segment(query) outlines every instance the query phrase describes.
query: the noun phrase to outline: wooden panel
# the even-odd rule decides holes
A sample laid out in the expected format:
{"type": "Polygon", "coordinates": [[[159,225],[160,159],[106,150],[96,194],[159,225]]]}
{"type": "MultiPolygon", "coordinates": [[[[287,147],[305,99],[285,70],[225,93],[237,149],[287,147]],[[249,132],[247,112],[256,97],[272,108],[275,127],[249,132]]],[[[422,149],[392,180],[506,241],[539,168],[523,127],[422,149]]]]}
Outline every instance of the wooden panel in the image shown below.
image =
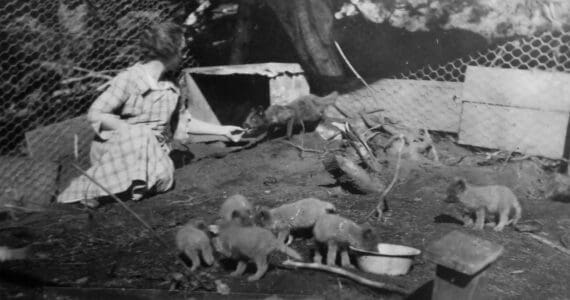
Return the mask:
{"type": "Polygon", "coordinates": [[[502,254],[504,249],[502,246],[456,230],[451,232],[440,239],[433,242],[425,249],[425,258],[439,265],[449,268],[467,275],[474,275],[493,262],[502,254]]]}
{"type": "Polygon", "coordinates": [[[558,72],[550,72],[535,70],[506,69],[468,66],[464,86],[462,100],[473,102],[478,102],[520,107],[537,108],[549,111],[553,110],[570,111],[570,74],[558,72]]]}
{"type": "MultiPolygon", "coordinates": [[[[410,127],[425,128],[432,130],[451,132],[458,132],[460,115],[460,103],[455,100],[461,95],[462,83],[431,81],[401,80],[385,79],[371,84],[372,92],[366,89],[360,89],[340,96],[336,103],[337,107],[349,117],[354,116],[361,112],[372,112],[384,109],[381,113],[410,127]]],[[[345,117],[342,115],[335,115],[335,117],[345,117]]]]}
{"type": "Polygon", "coordinates": [[[218,119],[212,110],[208,102],[205,98],[198,86],[194,80],[189,73],[184,73],[181,79],[180,85],[181,89],[181,95],[192,116],[193,116],[203,121],[215,124],[220,124],[218,119]]]}
{"type": "Polygon", "coordinates": [[[91,143],[95,134],[85,115],[61,122],[38,128],[28,132],[25,135],[29,155],[36,160],[49,161],[60,163],[67,159],[75,160],[75,149],[77,145],[79,164],[83,167],[89,167],[89,155],[91,143]]]}
{"type": "Polygon", "coordinates": [[[558,159],[563,157],[567,133],[569,112],[550,112],[534,109],[510,107],[482,103],[464,102],[461,119],[461,126],[459,136],[459,143],[462,144],[497,149],[512,151],[558,159]]]}

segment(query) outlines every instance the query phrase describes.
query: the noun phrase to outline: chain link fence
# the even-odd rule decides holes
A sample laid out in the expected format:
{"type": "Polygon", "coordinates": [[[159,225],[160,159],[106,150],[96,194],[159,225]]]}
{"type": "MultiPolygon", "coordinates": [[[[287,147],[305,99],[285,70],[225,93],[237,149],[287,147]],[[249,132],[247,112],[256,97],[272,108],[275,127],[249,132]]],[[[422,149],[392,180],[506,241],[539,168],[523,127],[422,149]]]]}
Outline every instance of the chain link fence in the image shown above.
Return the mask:
{"type": "Polygon", "coordinates": [[[361,112],[390,118],[410,128],[426,129],[457,134],[459,144],[539,156],[554,159],[567,159],[569,150],[566,144],[570,112],[570,30],[555,32],[544,32],[535,36],[514,39],[486,50],[436,66],[427,66],[421,69],[371,83],[369,89],[361,89],[341,96],[337,104],[338,111],[331,111],[331,117],[346,115],[357,117],[361,112]]]}
{"type": "MultiPolygon", "coordinates": [[[[56,182],[71,175],[62,172],[62,165],[70,161],[86,166],[89,157],[88,153],[78,153],[78,149],[86,149],[93,135],[83,116],[99,92],[98,88],[121,70],[139,60],[136,43],[141,33],[153,23],[170,19],[180,13],[181,7],[170,1],[151,0],[83,1],[69,0],[51,1],[33,0],[17,1],[11,0],[0,3],[0,88],[2,95],[0,108],[0,204],[19,205],[24,198],[27,203],[45,204],[57,193],[56,182]]],[[[193,66],[192,56],[188,56],[184,66],[193,66]]]]}
{"type": "MultiPolygon", "coordinates": [[[[77,149],[87,149],[93,135],[83,116],[99,92],[98,88],[119,71],[139,60],[134,42],[148,25],[171,18],[180,8],[168,1],[147,0],[89,1],[6,1],[0,4],[1,46],[0,88],[3,96],[0,112],[0,204],[13,203],[18,206],[24,198],[29,203],[47,204],[70,177],[69,162],[86,166],[89,155],[77,149]]],[[[567,76],[570,71],[570,31],[548,32],[532,37],[513,40],[484,51],[437,66],[431,66],[372,84],[373,92],[361,90],[341,96],[337,103],[346,114],[382,110],[392,118],[413,127],[459,133],[459,141],[470,145],[513,150],[555,158],[566,157],[565,143],[570,105],[567,76]],[[490,67],[508,70],[541,70],[550,72],[531,76],[515,73],[502,73],[479,67],[490,67]]],[[[183,66],[191,66],[194,62],[190,56],[183,66]]]]}

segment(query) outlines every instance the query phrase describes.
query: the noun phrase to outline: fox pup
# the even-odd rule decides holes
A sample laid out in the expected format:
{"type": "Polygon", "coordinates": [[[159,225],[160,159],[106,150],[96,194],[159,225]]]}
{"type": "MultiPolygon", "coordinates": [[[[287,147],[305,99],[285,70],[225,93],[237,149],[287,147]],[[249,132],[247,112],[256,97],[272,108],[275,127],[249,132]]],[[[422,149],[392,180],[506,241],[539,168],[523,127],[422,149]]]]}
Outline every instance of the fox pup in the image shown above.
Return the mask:
{"type": "MultiPolygon", "coordinates": [[[[315,240],[321,244],[326,244],[328,248],[327,255],[327,265],[334,266],[336,261],[338,249],[341,253],[341,265],[344,267],[352,267],[348,254],[348,246],[350,246],[365,250],[376,251],[376,247],[379,239],[376,233],[367,225],[359,225],[352,221],[338,215],[330,214],[325,214],[318,219],[313,230],[315,240]]],[[[318,263],[322,263],[322,257],[318,249],[315,249],[314,262],[318,263]]]]}
{"type": "MultiPolygon", "coordinates": [[[[508,187],[499,185],[479,186],[471,185],[461,178],[456,178],[450,185],[447,190],[447,197],[446,201],[451,203],[456,202],[461,202],[469,212],[475,212],[476,216],[475,229],[479,230],[483,229],[485,220],[485,214],[499,215],[499,221],[494,228],[495,231],[502,231],[505,226],[511,224],[516,224],[521,217],[522,211],[520,204],[513,192],[508,187]],[[516,211],[513,219],[509,221],[509,215],[512,209],[516,211]]],[[[473,220],[469,219],[466,222],[466,226],[470,226],[473,220]]]]}
{"type": "Polygon", "coordinates": [[[239,218],[239,212],[233,212],[234,220],[225,223],[220,226],[220,232],[215,243],[217,250],[225,256],[238,260],[237,269],[230,274],[232,276],[238,276],[244,273],[247,265],[246,260],[253,260],[257,268],[256,273],[247,278],[248,281],[255,281],[259,279],[264,275],[268,268],[267,256],[275,250],[282,252],[289,256],[298,260],[303,260],[298,252],[279,241],[276,238],[269,230],[255,226],[242,226],[240,221],[236,221],[235,218],[239,218]]]}
{"type": "Polygon", "coordinates": [[[315,198],[308,198],[287,204],[271,209],[261,209],[256,218],[258,223],[263,227],[278,233],[278,240],[284,242],[291,230],[298,229],[311,229],[315,224],[318,218],[322,215],[336,212],[335,206],[331,203],[315,198]]]}
{"type": "Polygon", "coordinates": [[[219,216],[224,221],[232,221],[232,214],[236,211],[240,212],[240,217],[242,221],[246,221],[245,219],[253,217],[253,207],[249,200],[244,196],[240,194],[236,194],[227,198],[222,205],[220,209],[219,216]]]}
{"type": "Polygon", "coordinates": [[[200,259],[198,254],[200,251],[206,264],[211,265],[214,261],[213,252],[207,232],[206,234],[207,227],[202,220],[192,220],[179,229],[176,235],[176,245],[178,250],[186,254],[186,255],[192,262],[191,271],[195,271],[200,265],[200,259]]]}

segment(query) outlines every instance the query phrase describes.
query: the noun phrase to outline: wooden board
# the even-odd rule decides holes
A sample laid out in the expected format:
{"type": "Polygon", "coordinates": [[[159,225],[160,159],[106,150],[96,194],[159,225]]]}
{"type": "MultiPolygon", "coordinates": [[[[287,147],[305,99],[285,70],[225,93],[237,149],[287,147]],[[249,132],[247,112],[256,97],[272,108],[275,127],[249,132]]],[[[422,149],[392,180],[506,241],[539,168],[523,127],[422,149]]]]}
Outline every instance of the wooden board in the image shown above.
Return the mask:
{"type": "Polygon", "coordinates": [[[459,231],[454,231],[437,240],[428,245],[425,250],[425,258],[437,264],[468,275],[473,275],[478,272],[497,259],[502,253],[504,249],[502,246],[459,231]]]}
{"type": "Polygon", "coordinates": [[[570,74],[558,72],[549,72],[537,70],[530,70],[508,69],[481,67],[468,66],[464,86],[462,100],[469,101],[520,107],[536,108],[549,111],[555,110],[560,111],[570,111],[570,74]]]}
{"type": "Polygon", "coordinates": [[[87,119],[86,114],[78,117],[35,129],[25,133],[25,137],[29,156],[37,160],[60,163],[66,160],[75,160],[75,149],[77,146],[78,162],[82,167],[89,167],[89,155],[91,142],[95,134],[87,119]]]}
{"type": "Polygon", "coordinates": [[[208,102],[205,98],[198,86],[192,77],[189,72],[183,72],[180,83],[181,92],[181,96],[189,110],[191,115],[203,121],[215,124],[220,124],[218,119],[212,110],[208,102]]]}
{"type": "Polygon", "coordinates": [[[410,127],[449,132],[458,132],[461,106],[456,99],[461,95],[462,83],[450,82],[405,80],[384,79],[371,84],[373,92],[363,88],[340,96],[336,103],[337,107],[344,112],[346,116],[340,114],[332,115],[332,117],[355,117],[361,112],[377,112],[385,115],[410,127]]]}
{"type": "Polygon", "coordinates": [[[460,144],[519,152],[531,155],[537,155],[555,159],[563,158],[567,134],[569,116],[568,112],[543,111],[535,109],[511,107],[481,103],[464,102],[461,119],[461,126],[458,139],[460,144]]]}

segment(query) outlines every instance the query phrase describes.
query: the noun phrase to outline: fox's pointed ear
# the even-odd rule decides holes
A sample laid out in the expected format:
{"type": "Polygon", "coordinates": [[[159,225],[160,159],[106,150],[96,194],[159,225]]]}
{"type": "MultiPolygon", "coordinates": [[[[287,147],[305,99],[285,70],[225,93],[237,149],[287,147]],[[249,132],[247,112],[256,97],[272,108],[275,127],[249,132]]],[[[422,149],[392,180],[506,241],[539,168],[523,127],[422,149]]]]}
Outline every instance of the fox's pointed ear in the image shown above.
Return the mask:
{"type": "Polygon", "coordinates": [[[364,240],[369,240],[373,238],[374,236],[374,230],[371,228],[365,228],[362,233],[362,238],[363,236],[364,240]]]}
{"type": "Polygon", "coordinates": [[[203,230],[207,230],[208,228],[206,224],[203,220],[198,220],[200,221],[197,221],[195,225],[197,229],[203,230]]]}
{"type": "Polygon", "coordinates": [[[255,222],[259,224],[264,225],[269,223],[271,219],[271,214],[269,209],[265,207],[260,207],[255,217],[255,222]]]}

